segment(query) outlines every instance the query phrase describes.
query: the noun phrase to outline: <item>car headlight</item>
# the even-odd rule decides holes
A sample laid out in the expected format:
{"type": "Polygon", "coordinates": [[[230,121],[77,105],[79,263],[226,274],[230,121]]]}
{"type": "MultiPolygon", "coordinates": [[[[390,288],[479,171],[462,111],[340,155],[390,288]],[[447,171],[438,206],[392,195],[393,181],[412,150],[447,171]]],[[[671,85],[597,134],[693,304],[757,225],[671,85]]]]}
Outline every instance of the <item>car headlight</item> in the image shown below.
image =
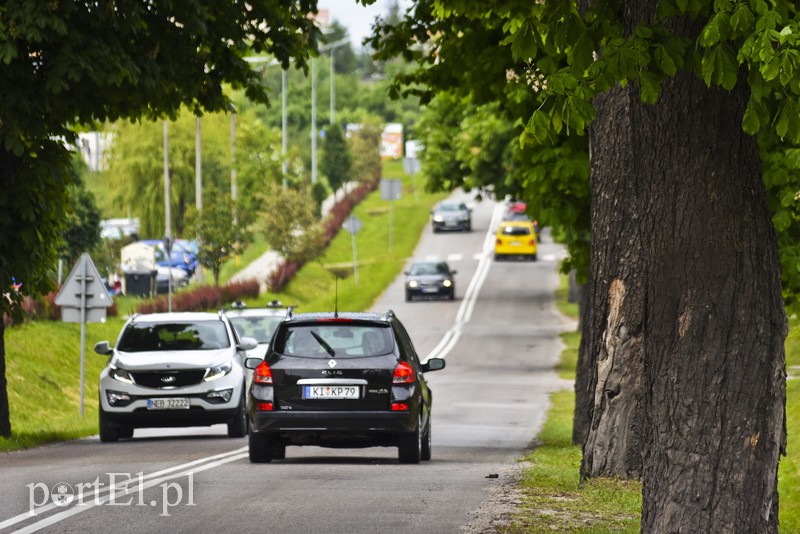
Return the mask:
{"type": "Polygon", "coordinates": [[[436,222],[444,222],[444,217],[440,215],[436,215],[434,216],[433,217],[433,221],[436,222]]]}
{"type": "Polygon", "coordinates": [[[412,280],[408,282],[408,287],[412,288],[416,288],[418,286],[418,282],[416,280],[412,280]]]}
{"type": "Polygon", "coordinates": [[[108,374],[112,378],[127,384],[134,384],[133,380],[129,373],[123,369],[111,367],[108,374]]]}
{"type": "Polygon", "coordinates": [[[111,390],[107,390],[106,393],[107,399],[110,406],[119,407],[123,407],[129,405],[133,400],[128,394],[111,390]]]}
{"type": "Polygon", "coordinates": [[[452,281],[449,279],[445,279],[442,283],[443,286],[448,288],[452,286],[452,281]]]}
{"type": "Polygon", "coordinates": [[[212,367],[207,370],[203,380],[207,382],[219,379],[226,375],[231,371],[233,367],[230,361],[223,364],[212,367]]]}

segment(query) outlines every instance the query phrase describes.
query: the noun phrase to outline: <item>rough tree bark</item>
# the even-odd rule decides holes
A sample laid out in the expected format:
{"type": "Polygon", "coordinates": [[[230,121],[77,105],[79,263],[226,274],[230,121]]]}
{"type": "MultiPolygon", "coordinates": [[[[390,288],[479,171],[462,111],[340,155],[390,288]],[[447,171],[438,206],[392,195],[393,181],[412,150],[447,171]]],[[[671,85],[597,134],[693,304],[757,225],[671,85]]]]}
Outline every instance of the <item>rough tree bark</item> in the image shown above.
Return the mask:
{"type": "Polygon", "coordinates": [[[11,436],[11,428],[7,390],[6,367],[4,337],[4,322],[0,313],[0,436],[7,438],[11,436]]]}
{"type": "Polygon", "coordinates": [[[635,87],[613,89],[595,100],[597,115],[589,130],[592,202],[592,249],[589,291],[589,323],[583,332],[588,339],[584,347],[589,368],[588,383],[584,386],[588,408],[589,425],[583,449],[581,477],[612,476],[623,478],[639,478],[641,471],[643,398],[643,290],[644,286],[640,232],[640,181],[633,171],[636,154],[629,149],[632,142],[631,107],[639,98],[635,87]]]}
{"type": "Polygon", "coordinates": [[[667,84],[657,107],[641,107],[635,115],[641,150],[637,174],[644,179],[648,204],[642,212],[648,261],[646,267],[645,388],[651,393],[646,400],[648,439],[643,476],[643,532],[676,532],[688,527],[697,532],[777,532],[777,473],[779,456],[785,447],[785,367],[783,343],[788,329],[780,291],[780,272],[776,239],[767,208],[756,141],[741,131],[741,121],[748,95],[743,75],[733,94],[709,89],[693,76],[685,75],[667,84]]]}
{"type": "MultiPolygon", "coordinates": [[[[642,185],[642,241],[644,248],[646,289],[644,322],[646,445],[643,464],[643,532],[777,532],[777,474],[779,457],[785,448],[785,362],[783,345],[788,327],[780,291],[780,270],[775,233],[768,213],[756,140],[742,132],[741,121],[749,94],[744,71],[732,93],[706,86],[695,76],[686,72],[665,83],[660,100],[655,106],[635,105],[631,111],[631,148],[636,157],[634,173],[642,185]]],[[[656,0],[628,2],[628,15],[634,21],[646,21],[655,11],[656,0]]],[[[674,30],[695,37],[699,25],[683,20],[676,20],[674,30]]]]}

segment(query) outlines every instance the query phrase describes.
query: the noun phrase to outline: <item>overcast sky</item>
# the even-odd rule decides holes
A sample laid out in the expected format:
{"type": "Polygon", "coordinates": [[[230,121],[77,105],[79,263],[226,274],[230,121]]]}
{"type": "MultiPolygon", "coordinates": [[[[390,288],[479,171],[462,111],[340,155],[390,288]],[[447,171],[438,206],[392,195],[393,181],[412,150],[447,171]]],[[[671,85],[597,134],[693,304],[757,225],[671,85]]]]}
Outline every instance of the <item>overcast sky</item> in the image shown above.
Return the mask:
{"type": "MultiPolygon", "coordinates": [[[[392,0],[378,0],[370,6],[365,7],[354,0],[318,0],[318,6],[319,10],[328,9],[332,20],[336,20],[348,29],[354,48],[360,48],[363,39],[371,33],[371,25],[376,16],[385,15],[392,0]]],[[[411,5],[411,0],[398,0],[402,15],[405,9],[411,5]]]]}

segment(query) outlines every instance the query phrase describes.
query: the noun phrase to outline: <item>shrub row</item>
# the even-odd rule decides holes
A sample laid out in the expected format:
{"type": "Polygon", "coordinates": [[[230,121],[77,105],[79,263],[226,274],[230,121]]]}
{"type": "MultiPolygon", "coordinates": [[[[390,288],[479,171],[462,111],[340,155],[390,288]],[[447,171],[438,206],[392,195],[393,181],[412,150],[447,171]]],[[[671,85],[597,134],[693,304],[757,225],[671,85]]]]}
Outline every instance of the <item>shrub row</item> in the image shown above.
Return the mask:
{"type": "MultiPolygon", "coordinates": [[[[172,312],[220,309],[227,303],[249,297],[254,298],[259,295],[259,282],[254,280],[239,282],[231,282],[219,287],[204,285],[174,294],[172,301],[172,312]]],[[[163,296],[141,302],[136,308],[136,313],[160,313],[167,312],[169,308],[168,297],[163,296]]]]}

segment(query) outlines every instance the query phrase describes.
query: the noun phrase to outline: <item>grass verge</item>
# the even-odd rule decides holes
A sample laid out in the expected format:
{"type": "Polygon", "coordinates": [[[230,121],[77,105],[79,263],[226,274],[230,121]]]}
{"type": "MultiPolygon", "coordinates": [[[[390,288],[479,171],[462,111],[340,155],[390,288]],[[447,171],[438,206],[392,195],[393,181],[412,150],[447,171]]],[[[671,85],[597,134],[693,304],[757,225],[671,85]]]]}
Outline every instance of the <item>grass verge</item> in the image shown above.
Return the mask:
{"type": "MultiPolygon", "coordinates": [[[[79,415],[80,324],[40,321],[5,330],[7,374],[12,434],[10,439],[0,438],[0,452],[97,434],[97,386],[99,374],[108,359],[92,352],[94,343],[101,340],[114,342],[125,319],[117,316],[104,323],[86,324],[85,414],[79,415]]],[[[338,283],[339,310],[361,311],[369,308],[388,285],[400,272],[413,251],[428,220],[431,206],[446,195],[425,193],[418,187],[415,196],[412,178],[403,173],[401,163],[391,161],[384,164],[384,177],[401,179],[403,183],[402,198],[393,202],[391,209],[393,222],[391,248],[389,238],[389,207],[377,191],[369,195],[353,212],[365,225],[356,236],[359,279],[357,285],[351,269],[343,268],[343,264],[352,264],[351,236],[341,230],[318,260],[307,264],[281,294],[266,294],[247,303],[252,306],[277,298],[288,304],[300,305],[298,311],[332,310],[336,301],[336,274],[343,277],[338,283]]],[[[240,258],[242,268],[248,258],[255,258],[266,250],[262,239],[240,258]]],[[[118,302],[121,314],[130,313],[137,301],[131,298],[121,298],[118,302]]],[[[228,279],[235,266],[223,268],[223,279],[228,279]]]]}

